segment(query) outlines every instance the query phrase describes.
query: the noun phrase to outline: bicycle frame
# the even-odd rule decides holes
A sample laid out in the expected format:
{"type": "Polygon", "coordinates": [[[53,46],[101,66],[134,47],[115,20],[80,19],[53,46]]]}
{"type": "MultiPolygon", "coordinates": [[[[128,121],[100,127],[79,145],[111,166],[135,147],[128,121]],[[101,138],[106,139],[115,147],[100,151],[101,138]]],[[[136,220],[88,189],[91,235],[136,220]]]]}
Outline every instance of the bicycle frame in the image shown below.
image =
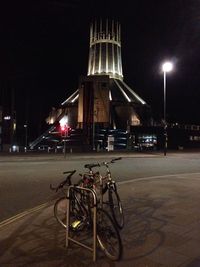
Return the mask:
{"type": "Polygon", "coordinates": [[[94,190],[95,188],[95,175],[97,175],[99,180],[100,188],[100,207],[102,207],[104,206],[102,205],[107,203],[103,201],[103,195],[110,189],[111,189],[116,192],[117,190],[116,182],[112,179],[111,172],[109,166],[109,164],[113,163],[117,160],[119,160],[122,158],[116,158],[114,159],[113,159],[109,162],[104,162],[100,164],[88,164],[84,166],[87,168],[89,168],[89,172],[84,174],[83,173],[83,177],[87,175],[88,177],[89,175],[89,179],[93,179],[92,184],[94,190]],[[94,167],[99,167],[102,166],[106,167],[106,172],[105,176],[103,176],[98,172],[99,173],[94,173],[92,169],[94,167]],[[103,186],[103,180],[107,179],[105,180],[107,180],[105,186],[104,188],[103,186]]]}

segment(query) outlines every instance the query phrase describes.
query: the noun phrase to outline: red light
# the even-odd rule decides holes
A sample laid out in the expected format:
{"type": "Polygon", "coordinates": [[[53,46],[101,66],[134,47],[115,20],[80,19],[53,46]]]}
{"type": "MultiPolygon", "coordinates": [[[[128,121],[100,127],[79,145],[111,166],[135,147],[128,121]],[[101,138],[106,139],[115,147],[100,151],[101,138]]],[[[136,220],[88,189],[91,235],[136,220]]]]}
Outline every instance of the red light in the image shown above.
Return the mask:
{"type": "Polygon", "coordinates": [[[62,137],[69,137],[72,129],[70,129],[72,128],[67,125],[63,125],[61,126],[60,124],[60,133],[62,137]]]}
{"type": "Polygon", "coordinates": [[[66,126],[61,126],[61,131],[66,131],[66,126]]]}
{"type": "Polygon", "coordinates": [[[66,125],[62,125],[61,127],[60,125],[60,129],[61,135],[62,137],[66,137],[67,135],[67,126],[66,125]]]}

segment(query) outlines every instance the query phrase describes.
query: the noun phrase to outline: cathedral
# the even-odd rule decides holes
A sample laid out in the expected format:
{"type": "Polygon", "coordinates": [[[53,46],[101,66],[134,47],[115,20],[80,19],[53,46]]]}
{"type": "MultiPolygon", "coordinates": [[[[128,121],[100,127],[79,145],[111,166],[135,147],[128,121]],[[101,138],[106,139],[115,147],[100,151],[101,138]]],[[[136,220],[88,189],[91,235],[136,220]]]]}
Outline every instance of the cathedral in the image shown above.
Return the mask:
{"type": "Polygon", "coordinates": [[[121,25],[117,22],[108,20],[104,21],[100,20],[92,23],[90,27],[89,52],[88,67],[87,76],[80,76],[77,90],[65,100],[61,104],[58,108],[51,111],[46,121],[54,131],[54,126],[59,124],[59,122],[64,116],[67,117],[67,124],[73,129],[79,129],[83,134],[83,142],[90,143],[94,142],[98,133],[106,129],[113,130],[121,130],[126,131],[132,126],[146,126],[151,124],[151,110],[149,106],[124,80],[124,76],[122,66],[121,39],[121,25]]]}

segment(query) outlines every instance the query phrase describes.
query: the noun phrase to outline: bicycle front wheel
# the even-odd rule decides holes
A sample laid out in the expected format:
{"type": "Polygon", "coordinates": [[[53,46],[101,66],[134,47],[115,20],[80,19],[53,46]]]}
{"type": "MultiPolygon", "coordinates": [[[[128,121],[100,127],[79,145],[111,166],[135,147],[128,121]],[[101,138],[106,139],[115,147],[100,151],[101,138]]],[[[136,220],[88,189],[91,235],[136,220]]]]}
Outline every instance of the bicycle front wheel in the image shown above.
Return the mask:
{"type": "Polygon", "coordinates": [[[102,209],[98,209],[97,212],[97,239],[99,243],[100,247],[108,258],[115,261],[120,259],[122,254],[122,244],[120,236],[117,228],[114,223],[112,219],[106,211],[102,209]]]}
{"type": "Polygon", "coordinates": [[[124,217],[122,204],[119,196],[116,190],[110,189],[109,190],[109,203],[112,215],[115,222],[118,228],[122,229],[124,225],[124,217]]]}
{"type": "Polygon", "coordinates": [[[67,205],[67,199],[64,197],[63,197],[59,199],[55,202],[54,209],[54,215],[56,219],[60,225],[66,228],[66,221],[67,205]]]}
{"type": "MultiPolygon", "coordinates": [[[[66,197],[62,197],[55,202],[54,207],[54,215],[59,224],[65,228],[66,228],[66,223],[67,205],[67,201],[66,197]]],[[[70,217],[71,221],[72,221],[78,218],[78,215],[81,213],[77,211],[79,210],[78,209],[74,203],[73,201],[70,206],[70,217]]]]}

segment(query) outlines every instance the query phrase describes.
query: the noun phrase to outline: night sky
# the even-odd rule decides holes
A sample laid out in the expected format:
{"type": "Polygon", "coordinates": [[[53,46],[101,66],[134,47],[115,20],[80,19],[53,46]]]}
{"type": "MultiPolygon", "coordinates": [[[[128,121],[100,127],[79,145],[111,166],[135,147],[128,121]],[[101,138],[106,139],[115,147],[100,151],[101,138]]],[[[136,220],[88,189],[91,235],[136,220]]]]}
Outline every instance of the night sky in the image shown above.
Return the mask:
{"type": "Polygon", "coordinates": [[[172,60],[175,64],[173,72],[167,75],[167,121],[193,124],[200,124],[199,108],[200,98],[200,0],[172,0],[164,1],[158,0],[110,1],[68,0],[25,1],[11,1],[7,0],[1,7],[0,15],[1,19],[0,58],[0,89],[9,91],[13,87],[15,91],[15,103],[18,125],[23,125],[26,120],[32,125],[41,126],[53,106],[57,107],[63,101],[77,88],[79,76],[87,74],[87,70],[89,46],[89,30],[90,22],[96,18],[108,18],[117,20],[121,23],[122,31],[122,57],[124,81],[152,107],[153,114],[155,119],[161,118],[163,113],[163,74],[161,70],[161,64],[165,59],[172,60]]]}

